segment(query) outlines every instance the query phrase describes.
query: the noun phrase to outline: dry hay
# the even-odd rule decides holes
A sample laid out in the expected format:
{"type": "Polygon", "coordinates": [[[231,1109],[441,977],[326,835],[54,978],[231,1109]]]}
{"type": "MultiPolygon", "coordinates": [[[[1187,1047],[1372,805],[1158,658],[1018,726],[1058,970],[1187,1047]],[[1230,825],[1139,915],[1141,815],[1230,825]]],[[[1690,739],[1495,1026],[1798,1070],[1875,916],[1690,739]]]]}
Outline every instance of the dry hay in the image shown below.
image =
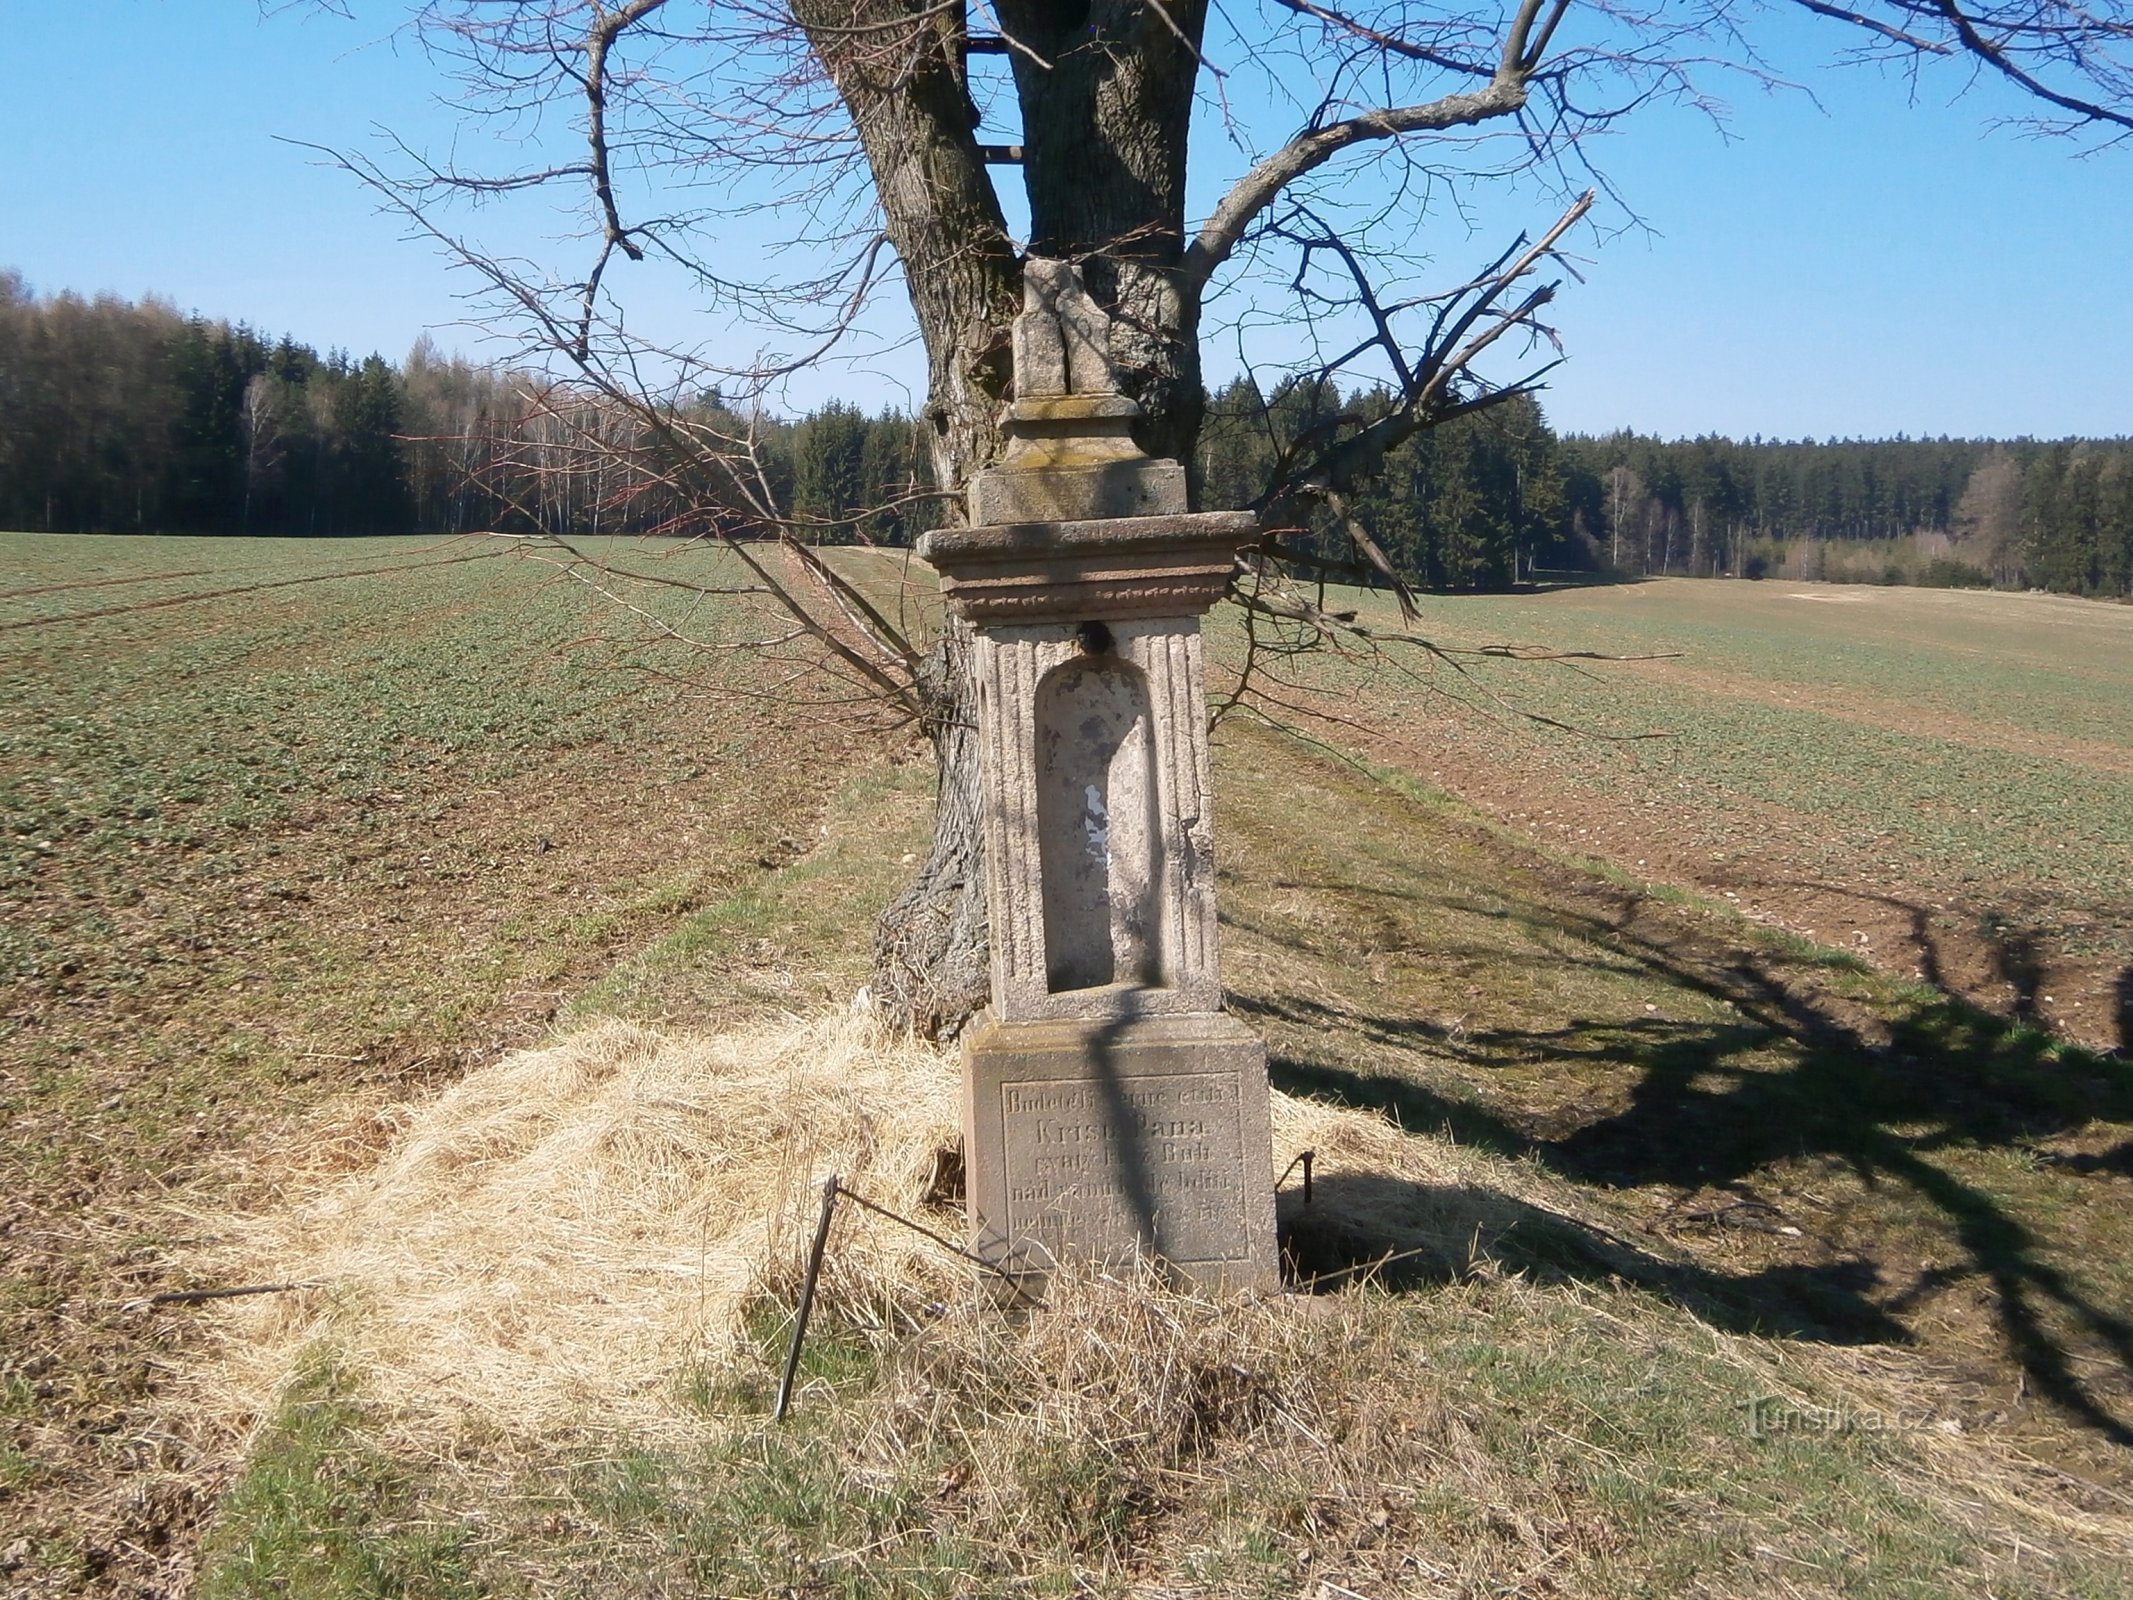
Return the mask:
{"type": "MultiPolygon", "coordinates": [[[[840,1171],[863,1193],[904,1209],[919,1202],[935,1151],[953,1138],[955,1073],[951,1062],[923,1046],[878,1039],[858,1021],[831,1019],[684,1038],[613,1022],[481,1068],[432,1101],[401,1111],[397,1136],[375,1167],[330,1178],[276,1212],[225,1227],[215,1275],[229,1281],[298,1281],[317,1288],[235,1304],[226,1318],[218,1383],[239,1410],[261,1415],[309,1346],[327,1340],[370,1390],[413,1419],[485,1421],[531,1435],[603,1423],[649,1428],[671,1413],[677,1373],[731,1345],[736,1311],[764,1264],[787,1254],[822,1173],[840,1171]]],[[[915,1235],[869,1230],[860,1241],[874,1271],[920,1283],[948,1276],[939,1251],[915,1235]]]]}
{"type": "MultiPolygon", "coordinates": [[[[592,1431],[657,1436],[716,1424],[682,1397],[690,1373],[731,1363],[751,1294],[788,1304],[825,1172],[836,1171],[858,1193],[956,1235],[955,1213],[928,1201],[939,1153],[955,1140],[957,1067],[945,1053],[883,1036],[856,1017],[828,1017],[686,1037],[613,1022],[491,1064],[427,1103],[402,1109],[382,1158],[360,1171],[292,1173],[274,1213],[227,1223],[208,1272],[224,1283],[298,1279],[316,1288],[230,1303],[220,1312],[220,1359],[203,1381],[203,1399],[234,1425],[266,1417],[307,1351],[325,1346],[374,1399],[387,1432],[450,1456],[467,1430],[529,1443],[592,1431]]],[[[1322,1360],[1368,1325],[1330,1305],[1346,1333],[1280,1304],[1205,1305],[1134,1282],[1055,1284],[1065,1314],[1008,1319],[985,1311],[967,1263],[913,1232],[845,1208],[833,1243],[825,1293],[842,1314],[896,1304],[890,1321],[935,1320],[852,1443],[885,1459],[951,1421],[941,1411],[958,1389],[965,1408],[1007,1373],[1028,1427],[1053,1440],[1148,1434],[1149,1419],[1283,1404],[1255,1381],[1233,1394],[1209,1391],[1210,1374],[1287,1371],[1337,1385],[1347,1363],[1322,1360]]],[[[1410,1134],[1372,1113],[1274,1095],[1275,1160],[1314,1149],[1320,1182],[1312,1220],[1322,1239],[1425,1253],[1437,1272],[1489,1276],[1489,1241],[1539,1213],[1609,1239],[1570,1187],[1527,1165],[1410,1134]]],[[[1942,1480],[2120,1550],[2130,1548],[2123,1516],[2065,1517],[2063,1494],[1974,1440],[1934,1440],[1942,1480]]],[[[1811,1353],[1697,1329],[1712,1355],[1739,1367],[1745,1392],[1812,1395],[1888,1390],[1811,1353]]],[[[1571,1284],[1545,1291],[1498,1279],[1503,1293],[1570,1295],[1607,1323],[1606,1296],[1571,1284]]],[[[1688,1322],[1652,1307],[1640,1337],[1678,1339],[1688,1322]]]]}
{"type": "MultiPolygon", "coordinates": [[[[327,1342],[378,1397],[425,1425],[458,1418],[534,1435],[605,1424],[649,1429],[675,1417],[676,1376],[732,1350],[739,1312],[752,1288],[787,1291],[813,1218],[821,1176],[833,1170],[862,1195],[956,1235],[960,1219],[926,1200],[938,1155],[956,1140],[957,1068],[949,1055],[834,1015],[693,1037],[611,1022],[482,1067],[431,1101],[397,1109],[383,1156],[352,1171],[299,1163],[252,1186],[280,1198],[267,1214],[213,1224],[221,1243],[202,1271],[215,1282],[303,1282],[305,1292],[234,1302],[221,1314],[221,1356],[214,1379],[224,1415],[262,1416],[308,1347],[327,1342]]],[[[1479,1155],[1407,1136],[1377,1116],[1275,1095],[1277,1159],[1315,1148],[1322,1180],[1359,1169],[1401,1177],[1399,1187],[1349,1196],[1353,1231],[1395,1248],[1440,1240],[1456,1253],[1473,1244],[1479,1155]]],[[[830,1282],[849,1300],[890,1292],[909,1302],[953,1298],[971,1269],[919,1235],[845,1208],[831,1255],[830,1282]]],[[[1495,1164],[1487,1183],[1500,1191],[1507,1173],[1495,1164]]]]}

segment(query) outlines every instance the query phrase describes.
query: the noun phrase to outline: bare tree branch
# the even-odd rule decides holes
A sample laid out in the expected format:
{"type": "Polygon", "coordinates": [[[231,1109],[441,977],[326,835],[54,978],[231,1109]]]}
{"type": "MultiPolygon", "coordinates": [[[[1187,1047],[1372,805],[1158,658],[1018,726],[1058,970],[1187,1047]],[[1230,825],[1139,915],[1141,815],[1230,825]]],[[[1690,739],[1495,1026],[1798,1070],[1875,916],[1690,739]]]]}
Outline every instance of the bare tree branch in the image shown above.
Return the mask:
{"type": "Polygon", "coordinates": [[[2068,113],[2072,122],[2058,125],[2056,132],[2097,124],[2117,130],[2111,143],[2133,130],[2133,15],[2120,0],[2105,0],[2097,7],[2070,0],[1990,0],[1973,6],[1962,0],[1883,0],[1882,6],[1850,5],[1823,0],[1795,0],[1813,13],[1857,27],[1909,53],[1945,57],[1967,54],[2034,99],[2068,113]],[[2089,94],[2047,81],[2044,68],[2057,68],[2064,76],[2093,86],[2089,94]]]}
{"type": "Polygon", "coordinates": [[[1422,132],[1440,132],[1514,114],[1526,105],[1527,91],[1522,75],[1500,75],[1484,91],[1446,96],[1428,104],[1376,110],[1301,135],[1256,165],[1226,193],[1185,254],[1181,271],[1188,282],[1203,286],[1221,264],[1227,260],[1252,223],[1286,188],[1342,151],[1360,143],[1422,132]]]}

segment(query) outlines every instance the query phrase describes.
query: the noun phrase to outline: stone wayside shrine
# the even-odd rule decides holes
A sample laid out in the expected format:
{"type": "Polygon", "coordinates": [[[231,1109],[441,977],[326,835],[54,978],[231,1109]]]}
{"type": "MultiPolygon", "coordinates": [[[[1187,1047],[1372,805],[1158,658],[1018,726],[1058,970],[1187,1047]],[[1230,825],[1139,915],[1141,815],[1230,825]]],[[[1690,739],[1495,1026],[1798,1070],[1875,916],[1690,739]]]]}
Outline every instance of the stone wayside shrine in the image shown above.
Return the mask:
{"type": "Polygon", "coordinates": [[[1191,1286],[1222,1291],[1277,1282],[1265,1045],[1222,1009],[1211,840],[1211,783],[1200,616],[1224,594],[1237,550],[1256,535],[1250,513],[1188,513],[1183,466],[1144,455],[1129,435],[1140,408],[1118,390],[1107,321],[1070,263],[1030,258],[1013,339],[1014,397],[1005,419],[1006,450],[969,484],[969,527],[925,534],[918,553],[940,572],[945,602],[974,626],[991,936],[992,1005],[965,1041],[963,1119],[969,1216],[976,1252],[1014,1274],[1040,1277],[1055,1262],[1156,1262],[1191,1286]]]}

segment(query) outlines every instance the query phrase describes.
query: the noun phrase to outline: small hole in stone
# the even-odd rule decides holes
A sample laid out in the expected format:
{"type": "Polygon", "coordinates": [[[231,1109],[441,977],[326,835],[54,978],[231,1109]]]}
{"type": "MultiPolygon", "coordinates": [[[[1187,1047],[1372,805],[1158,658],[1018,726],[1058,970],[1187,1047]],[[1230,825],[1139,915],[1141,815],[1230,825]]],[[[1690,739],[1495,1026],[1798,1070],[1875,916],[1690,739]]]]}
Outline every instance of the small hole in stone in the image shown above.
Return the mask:
{"type": "Polygon", "coordinates": [[[1091,655],[1109,654],[1114,646],[1114,640],[1108,626],[1100,621],[1089,621],[1081,624],[1077,630],[1077,638],[1081,652],[1091,655]]]}

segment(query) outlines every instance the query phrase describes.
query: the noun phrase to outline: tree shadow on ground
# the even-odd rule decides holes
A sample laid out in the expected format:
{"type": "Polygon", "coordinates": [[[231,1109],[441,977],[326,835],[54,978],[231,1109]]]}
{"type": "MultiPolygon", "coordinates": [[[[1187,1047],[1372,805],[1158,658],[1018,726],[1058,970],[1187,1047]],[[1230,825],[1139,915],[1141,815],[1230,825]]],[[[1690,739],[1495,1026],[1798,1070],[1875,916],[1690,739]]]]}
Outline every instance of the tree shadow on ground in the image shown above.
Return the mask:
{"type": "MultiPolygon", "coordinates": [[[[1285,996],[1235,997],[1233,1007],[1276,1037],[1337,1041],[1344,1035],[1438,1059],[1437,1079],[1478,1074],[1476,1094],[1336,1061],[1315,1049],[1273,1062],[1277,1087],[1364,1107],[1508,1156],[1533,1159],[1578,1182],[1607,1188],[1741,1186],[1779,1164],[1816,1156],[1840,1161],[1871,1191],[1900,1185],[1963,1253],[1962,1267],[1934,1270],[1937,1280],[1969,1275],[1988,1287],[2004,1348],[2035,1390],[2112,1442],[2133,1444],[2133,1320],[2097,1301],[2049,1257],[2045,1241],[2003,1199],[1957,1173],[1963,1151],[2017,1149],[2103,1121],[2133,1122],[2133,1064],[2060,1046],[2040,1032],[1951,998],[1873,1010],[1831,994],[1808,961],[1734,949],[1720,955],[1626,927],[1635,913],[1587,918],[1553,909],[1532,916],[1630,959],[1667,983],[1730,1005],[1737,1021],[1587,1021],[1540,1029],[1450,1027],[1433,1019],[1285,996]],[[1487,1082],[1501,1068],[1537,1063],[1561,1069],[1549,1094],[1522,1105],[1487,1082]],[[2082,1349],[2071,1351],[2061,1329],[2076,1332],[2082,1349]]],[[[1619,1264],[1620,1241],[1577,1240],[1575,1225],[1534,1215],[1509,1232],[1512,1265],[1537,1237],[1559,1271],[1612,1273],[1664,1289],[1721,1326],[1828,1339],[1888,1338],[1924,1281],[1896,1294],[1890,1269],[1864,1259],[1736,1277],[1657,1262],[1619,1264]]],[[[1366,1248],[1368,1240],[1310,1245],[1332,1258],[1366,1248]]]]}
{"type": "Polygon", "coordinates": [[[1278,1221],[1285,1274],[1301,1288],[1337,1287],[1359,1276],[1395,1293],[1460,1280],[1484,1262],[1536,1282],[1632,1283],[1665,1295],[1726,1331],[1844,1344],[1909,1342],[1908,1331],[1866,1296],[1881,1274],[1866,1260],[1772,1267],[1735,1275],[1653,1255],[1610,1231],[1484,1187],[1428,1184],[1373,1172],[1335,1172],[1317,1179],[1309,1196],[1293,1187],[1279,1196],[1278,1221]]]}
{"type": "MultiPolygon", "coordinates": [[[[2133,1052],[2133,968],[2119,973],[2114,985],[2106,972],[2088,973],[2070,948],[2070,928],[2064,911],[2052,916],[2013,893],[2003,893],[1966,908],[1847,883],[1811,878],[1769,879],[1768,887],[1827,897],[1894,914],[1904,924],[1899,946],[1882,957],[1884,964],[1908,958],[1928,985],[1996,1012],[2003,1008],[2015,1021],[2046,1027],[2047,983],[2086,992],[2089,981],[2098,983],[2098,997],[2109,1009],[2108,1036],[2120,1053],[2133,1052]]],[[[2090,921],[2133,930],[2133,902],[2091,903],[2083,908],[2090,921]]]]}

